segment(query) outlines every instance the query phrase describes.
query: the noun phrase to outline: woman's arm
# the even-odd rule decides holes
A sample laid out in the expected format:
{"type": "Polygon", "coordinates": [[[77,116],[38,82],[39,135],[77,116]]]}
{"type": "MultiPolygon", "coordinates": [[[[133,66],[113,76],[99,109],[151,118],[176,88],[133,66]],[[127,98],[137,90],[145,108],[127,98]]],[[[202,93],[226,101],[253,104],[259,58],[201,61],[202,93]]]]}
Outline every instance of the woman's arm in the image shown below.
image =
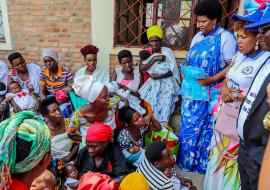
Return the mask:
{"type": "Polygon", "coordinates": [[[151,120],[149,124],[149,130],[152,131],[160,131],[162,128],[161,124],[153,117],[155,116],[151,116],[151,120]]]}
{"type": "Polygon", "coordinates": [[[69,155],[62,159],[63,162],[66,163],[70,162],[71,160],[77,157],[78,152],[79,148],[79,144],[74,142],[73,141],[72,147],[70,151],[69,155]]]}
{"type": "Polygon", "coordinates": [[[46,97],[46,86],[44,85],[40,85],[40,91],[39,95],[41,99],[45,99],[46,97]]]}
{"type": "Polygon", "coordinates": [[[167,73],[163,74],[154,74],[150,75],[152,79],[156,80],[168,78],[172,76],[173,76],[173,75],[172,71],[168,71],[167,73]]]}
{"type": "Polygon", "coordinates": [[[116,71],[114,70],[113,72],[111,81],[116,81],[117,77],[116,71]]]}

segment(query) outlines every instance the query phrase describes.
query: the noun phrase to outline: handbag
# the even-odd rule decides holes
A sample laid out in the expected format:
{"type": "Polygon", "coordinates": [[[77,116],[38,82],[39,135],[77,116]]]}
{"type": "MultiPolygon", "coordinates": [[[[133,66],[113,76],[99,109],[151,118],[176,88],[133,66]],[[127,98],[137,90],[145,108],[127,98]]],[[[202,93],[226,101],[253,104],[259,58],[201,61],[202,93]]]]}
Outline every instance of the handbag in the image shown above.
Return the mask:
{"type": "Polygon", "coordinates": [[[220,133],[228,137],[238,140],[239,138],[238,134],[237,133],[237,129],[236,127],[238,115],[239,115],[240,107],[241,102],[237,101],[229,104],[225,104],[221,105],[221,106],[215,125],[215,130],[220,133]]]}
{"type": "Polygon", "coordinates": [[[153,142],[159,141],[161,142],[165,142],[169,148],[172,154],[176,156],[178,155],[179,144],[178,137],[173,133],[171,128],[168,126],[166,126],[166,128],[164,127],[163,126],[161,131],[150,132],[146,134],[145,135],[144,140],[145,138],[145,147],[153,142]]]}

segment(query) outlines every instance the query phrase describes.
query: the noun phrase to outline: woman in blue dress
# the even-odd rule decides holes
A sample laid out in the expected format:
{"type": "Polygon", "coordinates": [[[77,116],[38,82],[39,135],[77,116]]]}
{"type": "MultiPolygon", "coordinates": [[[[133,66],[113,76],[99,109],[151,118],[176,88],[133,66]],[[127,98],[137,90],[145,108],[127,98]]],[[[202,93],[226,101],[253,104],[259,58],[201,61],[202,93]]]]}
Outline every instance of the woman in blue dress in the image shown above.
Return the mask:
{"type": "Polygon", "coordinates": [[[222,82],[226,73],[226,68],[230,63],[236,51],[236,41],[234,35],[219,26],[218,23],[221,19],[222,8],[218,0],[205,0],[198,3],[195,9],[195,13],[197,17],[197,25],[200,30],[194,37],[192,40],[191,45],[184,64],[188,67],[202,69],[205,74],[203,78],[196,80],[200,86],[204,86],[208,93],[207,99],[198,97],[198,93],[196,98],[192,98],[193,89],[194,85],[187,89],[183,84],[188,84],[183,82],[181,88],[182,101],[181,110],[181,123],[179,135],[180,146],[180,150],[177,163],[182,171],[190,171],[204,174],[206,170],[208,159],[208,151],[212,135],[213,134],[211,109],[212,105],[216,102],[222,82]],[[184,94],[183,91],[187,91],[184,94]]]}

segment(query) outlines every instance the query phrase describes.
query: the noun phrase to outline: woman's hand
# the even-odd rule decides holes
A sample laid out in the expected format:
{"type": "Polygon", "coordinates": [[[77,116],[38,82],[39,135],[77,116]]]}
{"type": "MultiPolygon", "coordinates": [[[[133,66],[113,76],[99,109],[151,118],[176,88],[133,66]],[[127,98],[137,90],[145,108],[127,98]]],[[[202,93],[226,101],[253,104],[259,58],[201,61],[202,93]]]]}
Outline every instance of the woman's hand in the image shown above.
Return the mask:
{"type": "Polygon", "coordinates": [[[162,61],[162,62],[166,60],[166,56],[164,55],[158,55],[154,57],[154,60],[157,61],[162,61]]]}
{"type": "Polygon", "coordinates": [[[233,102],[234,98],[231,91],[230,90],[227,86],[226,81],[224,81],[224,83],[221,89],[221,98],[224,103],[226,103],[233,102]]]}
{"type": "Polygon", "coordinates": [[[204,79],[199,79],[198,81],[201,86],[207,86],[214,82],[213,78],[208,76],[204,79]]]}

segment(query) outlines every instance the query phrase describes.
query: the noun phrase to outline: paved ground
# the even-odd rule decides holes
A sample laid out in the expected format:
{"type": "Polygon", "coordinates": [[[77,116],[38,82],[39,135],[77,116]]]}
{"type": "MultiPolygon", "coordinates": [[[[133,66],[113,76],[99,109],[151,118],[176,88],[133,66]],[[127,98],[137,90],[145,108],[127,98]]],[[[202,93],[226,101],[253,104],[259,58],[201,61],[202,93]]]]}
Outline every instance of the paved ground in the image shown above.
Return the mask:
{"type": "Polygon", "coordinates": [[[185,172],[181,171],[177,166],[176,168],[176,172],[178,176],[178,177],[183,178],[181,177],[186,177],[190,178],[193,182],[193,183],[197,188],[197,190],[203,190],[204,175],[191,172],[185,172]]]}

